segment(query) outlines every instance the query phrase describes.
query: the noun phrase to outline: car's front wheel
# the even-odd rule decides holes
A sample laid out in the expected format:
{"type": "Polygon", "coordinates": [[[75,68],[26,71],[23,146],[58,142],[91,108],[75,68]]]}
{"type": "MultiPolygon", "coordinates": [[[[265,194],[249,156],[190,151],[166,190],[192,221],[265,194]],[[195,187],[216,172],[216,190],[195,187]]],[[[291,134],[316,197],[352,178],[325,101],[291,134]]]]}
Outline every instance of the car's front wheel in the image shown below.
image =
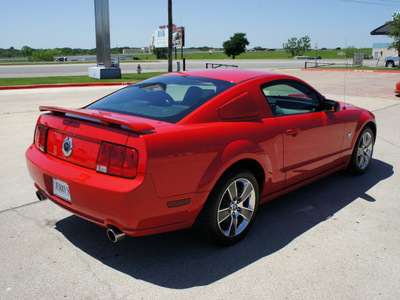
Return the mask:
{"type": "Polygon", "coordinates": [[[375,139],[373,131],[370,127],[365,127],[359,136],[356,142],[352,155],[348,170],[355,175],[360,175],[366,172],[371,162],[373,150],[375,139]]]}
{"type": "Polygon", "coordinates": [[[210,194],[197,221],[197,226],[200,231],[205,237],[223,245],[229,245],[235,243],[243,237],[249,229],[254,220],[259,202],[259,187],[256,179],[252,173],[242,170],[243,171],[231,172],[222,177],[210,194]]]}

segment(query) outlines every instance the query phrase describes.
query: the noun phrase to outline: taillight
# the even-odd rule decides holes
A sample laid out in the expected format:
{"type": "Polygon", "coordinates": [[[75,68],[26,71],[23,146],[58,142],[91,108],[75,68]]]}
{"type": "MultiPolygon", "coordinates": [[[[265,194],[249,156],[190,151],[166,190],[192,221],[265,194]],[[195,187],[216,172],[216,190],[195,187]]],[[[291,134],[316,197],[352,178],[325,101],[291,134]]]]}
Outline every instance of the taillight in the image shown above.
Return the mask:
{"type": "Polygon", "coordinates": [[[103,142],[100,148],[96,166],[96,169],[98,172],[112,175],[129,178],[133,178],[137,176],[138,160],[138,154],[137,150],[130,148],[118,145],[103,142]]]}
{"type": "Polygon", "coordinates": [[[41,151],[45,153],[46,149],[46,144],[48,128],[45,126],[41,125],[37,125],[35,131],[34,142],[37,148],[41,151]]]}

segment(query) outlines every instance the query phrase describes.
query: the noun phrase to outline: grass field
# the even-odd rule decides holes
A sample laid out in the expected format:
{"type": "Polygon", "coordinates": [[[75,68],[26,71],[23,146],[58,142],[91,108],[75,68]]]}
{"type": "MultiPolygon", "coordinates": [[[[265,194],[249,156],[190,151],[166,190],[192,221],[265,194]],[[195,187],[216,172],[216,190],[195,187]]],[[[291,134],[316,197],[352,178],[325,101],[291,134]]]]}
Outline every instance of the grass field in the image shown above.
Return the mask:
{"type": "MultiPolygon", "coordinates": [[[[274,51],[252,52],[247,52],[240,55],[234,59],[292,59],[292,57],[286,52],[279,50],[274,51]]],[[[230,59],[222,52],[214,52],[210,53],[185,53],[184,56],[187,59],[230,59]]],[[[337,55],[344,52],[344,50],[317,50],[317,56],[319,56],[323,59],[341,59],[346,58],[342,55],[337,55]]],[[[143,54],[139,55],[134,55],[141,59],[138,61],[121,61],[125,63],[129,62],[133,63],[137,63],[141,61],[152,61],[157,60],[155,55],[151,54],[143,54]]],[[[304,54],[305,56],[314,57],[316,56],[315,50],[309,50],[304,54]]],[[[372,55],[372,49],[364,49],[359,52],[368,55],[372,55]]],[[[177,54],[177,59],[181,59],[180,50],[177,54]]],[[[9,61],[7,62],[1,62],[0,64],[14,63],[9,61]]],[[[18,63],[23,63],[25,62],[18,61],[18,63]]],[[[173,58],[175,59],[175,54],[173,54],[173,58]]],[[[117,56],[112,55],[113,58],[117,56]]],[[[17,64],[17,61],[13,62],[17,64]]],[[[56,62],[50,62],[51,64],[56,62]]],[[[34,65],[35,63],[29,63],[34,65]]],[[[84,63],[88,63],[88,62],[82,62],[84,63]]],[[[83,63],[81,62],[77,62],[78,63],[83,63]]]]}
{"type": "MultiPolygon", "coordinates": [[[[247,52],[239,55],[234,59],[294,59],[287,52],[281,51],[265,51],[263,52],[247,52]]],[[[216,53],[201,53],[185,54],[184,58],[185,57],[189,59],[225,59],[230,58],[220,51],[216,53]]],[[[337,54],[343,52],[341,50],[317,50],[317,56],[322,56],[322,59],[338,59],[345,57],[337,54]]],[[[304,55],[306,56],[315,57],[315,50],[309,50],[304,55]]],[[[361,50],[366,54],[370,55],[372,52],[371,48],[366,50],[361,50]]],[[[180,56],[178,54],[178,59],[180,56]]]]}
{"type": "MultiPolygon", "coordinates": [[[[247,52],[240,55],[234,59],[293,59],[288,53],[280,50],[274,51],[252,52],[247,52]]],[[[185,53],[184,57],[188,59],[226,59],[230,58],[222,52],[213,52],[211,53],[185,53]]],[[[322,59],[339,59],[346,58],[342,55],[338,55],[338,53],[343,53],[344,50],[317,50],[317,56],[322,56],[322,59]]],[[[309,50],[303,55],[307,56],[314,57],[316,56],[315,50],[309,50]]],[[[372,49],[364,49],[359,52],[368,55],[372,55],[372,49]]],[[[145,55],[150,59],[154,59],[154,57],[145,55]]],[[[178,53],[178,60],[182,56],[178,53]]],[[[142,58],[146,56],[142,55],[137,57],[142,58]]]]}
{"type": "Polygon", "coordinates": [[[122,79],[106,79],[100,80],[91,78],[87,76],[58,76],[44,77],[22,78],[0,78],[0,86],[10,86],[31,85],[54,84],[82,83],[88,83],[111,82],[134,82],[139,81],[158,75],[164,74],[164,72],[153,72],[149,73],[135,74],[137,73],[122,74],[122,79]]]}

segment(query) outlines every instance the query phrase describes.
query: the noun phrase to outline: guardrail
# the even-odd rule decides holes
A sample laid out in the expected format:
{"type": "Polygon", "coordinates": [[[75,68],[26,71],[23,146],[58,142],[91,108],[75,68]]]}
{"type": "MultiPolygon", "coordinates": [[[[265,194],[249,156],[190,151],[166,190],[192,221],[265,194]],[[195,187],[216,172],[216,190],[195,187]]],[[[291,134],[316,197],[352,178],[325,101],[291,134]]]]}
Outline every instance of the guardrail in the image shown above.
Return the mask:
{"type": "Polygon", "coordinates": [[[212,69],[213,69],[221,67],[226,67],[226,68],[230,67],[234,67],[236,68],[239,66],[235,65],[222,64],[214,63],[206,63],[206,69],[210,68],[209,67],[210,64],[212,69]]]}
{"type": "Polygon", "coordinates": [[[349,66],[353,66],[353,64],[345,63],[327,63],[315,61],[306,61],[305,64],[305,69],[310,68],[324,67],[329,66],[343,66],[347,67],[349,66]]]}

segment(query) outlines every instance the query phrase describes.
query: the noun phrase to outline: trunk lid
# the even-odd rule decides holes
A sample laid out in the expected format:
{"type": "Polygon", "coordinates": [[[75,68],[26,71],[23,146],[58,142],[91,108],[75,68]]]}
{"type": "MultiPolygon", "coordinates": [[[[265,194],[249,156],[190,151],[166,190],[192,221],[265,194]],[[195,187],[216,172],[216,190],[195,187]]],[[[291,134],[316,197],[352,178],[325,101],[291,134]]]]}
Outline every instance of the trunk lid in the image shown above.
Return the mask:
{"type": "Polygon", "coordinates": [[[135,147],[142,150],[142,155],[144,148],[142,135],[154,133],[157,127],[164,126],[168,123],[115,113],[86,109],[69,109],[57,107],[40,107],[40,111],[50,111],[50,113],[41,115],[37,123],[48,127],[46,150],[48,154],[74,164],[95,170],[97,160],[102,142],[125,146],[130,136],[135,137],[135,147]],[[69,150],[73,149],[69,154],[69,150]]]}

